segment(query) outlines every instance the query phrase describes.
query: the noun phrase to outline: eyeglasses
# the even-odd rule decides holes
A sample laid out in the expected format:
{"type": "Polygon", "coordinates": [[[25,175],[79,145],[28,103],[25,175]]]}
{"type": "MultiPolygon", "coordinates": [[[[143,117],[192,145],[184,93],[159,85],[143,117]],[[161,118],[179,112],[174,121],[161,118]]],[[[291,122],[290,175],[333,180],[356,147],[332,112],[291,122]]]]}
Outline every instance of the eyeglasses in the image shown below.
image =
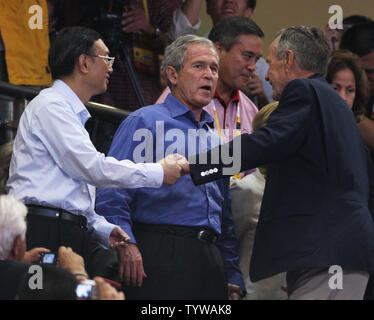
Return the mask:
{"type": "Polygon", "coordinates": [[[97,57],[104,59],[108,66],[109,67],[111,68],[113,66],[115,59],[115,57],[111,57],[107,56],[97,55],[87,54],[88,56],[97,57]]]}

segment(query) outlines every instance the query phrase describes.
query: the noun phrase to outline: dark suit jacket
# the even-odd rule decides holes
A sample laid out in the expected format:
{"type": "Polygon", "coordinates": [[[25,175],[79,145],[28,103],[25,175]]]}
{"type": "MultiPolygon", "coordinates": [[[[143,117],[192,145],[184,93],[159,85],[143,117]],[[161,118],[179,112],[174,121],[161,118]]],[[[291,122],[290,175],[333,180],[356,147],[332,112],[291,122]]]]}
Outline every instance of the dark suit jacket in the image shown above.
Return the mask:
{"type": "Polygon", "coordinates": [[[23,279],[28,270],[30,265],[26,263],[15,261],[3,260],[5,261],[0,261],[0,300],[13,300],[17,294],[19,289],[20,283],[23,279]]]}
{"type": "MultiPolygon", "coordinates": [[[[374,228],[371,210],[374,197],[370,186],[371,164],[364,144],[352,113],[348,106],[322,77],[316,75],[306,79],[297,79],[288,83],[283,92],[278,107],[271,115],[266,126],[250,135],[245,134],[239,137],[241,141],[241,156],[232,142],[222,146],[220,151],[227,149],[241,159],[241,172],[268,163],[268,173],[251,261],[250,274],[252,281],[260,280],[281,272],[335,265],[339,265],[344,269],[374,271],[374,228]]],[[[199,161],[202,157],[197,155],[197,159],[192,159],[191,172],[194,182],[198,184],[219,178],[224,167],[221,157],[219,165],[200,165],[199,161]]],[[[208,155],[208,162],[216,151],[213,149],[208,155]]]]}

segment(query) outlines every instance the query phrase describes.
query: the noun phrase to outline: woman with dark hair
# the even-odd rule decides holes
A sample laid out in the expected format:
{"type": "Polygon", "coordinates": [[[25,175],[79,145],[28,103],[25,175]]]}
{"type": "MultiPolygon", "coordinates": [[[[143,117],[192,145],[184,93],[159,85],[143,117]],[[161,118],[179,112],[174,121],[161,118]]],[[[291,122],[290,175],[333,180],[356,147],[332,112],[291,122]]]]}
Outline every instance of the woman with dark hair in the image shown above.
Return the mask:
{"type": "Polygon", "coordinates": [[[360,63],[358,56],[347,50],[335,50],[331,55],[327,71],[326,79],[347,103],[356,117],[356,121],[362,136],[365,142],[371,150],[374,150],[374,122],[369,119],[366,114],[366,108],[369,98],[369,86],[366,74],[360,63]]]}
{"type": "Polygon", "coordinates": [[[352,110],[359,123],[359,116],[365,114],[366,110],[365,108],[369,97],[367,77],[360,64],[358,56],[347,50],[336,50],[331,55],[331,56],[327,71],[326,79],[345,101],[352,110]]]}

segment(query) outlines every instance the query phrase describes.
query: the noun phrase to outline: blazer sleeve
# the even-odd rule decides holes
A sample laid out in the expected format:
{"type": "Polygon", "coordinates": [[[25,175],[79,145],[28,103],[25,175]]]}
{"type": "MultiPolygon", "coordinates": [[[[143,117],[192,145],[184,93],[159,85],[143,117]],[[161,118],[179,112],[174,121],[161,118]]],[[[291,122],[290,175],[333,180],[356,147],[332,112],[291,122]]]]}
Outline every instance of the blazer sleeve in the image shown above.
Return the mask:
{"type": "Polygon", "coordinates": [[[223,176],[231,175],[272,162],[279,161],[289,156],[297,150],[303,142],[307,134],[311,124],[311,112],[317,112],[316,103],[318,102],[314,91],[306,79],[296,79],[287,84],[284,90],[277,109],[269,117],[267,125],[256,131],[251,134],[243,134],[237,137],[230,142],[216,147],[204,154],[199,154],[189,158],[192,179],[196,185],[202,184],[219,179],[223,176]]]}

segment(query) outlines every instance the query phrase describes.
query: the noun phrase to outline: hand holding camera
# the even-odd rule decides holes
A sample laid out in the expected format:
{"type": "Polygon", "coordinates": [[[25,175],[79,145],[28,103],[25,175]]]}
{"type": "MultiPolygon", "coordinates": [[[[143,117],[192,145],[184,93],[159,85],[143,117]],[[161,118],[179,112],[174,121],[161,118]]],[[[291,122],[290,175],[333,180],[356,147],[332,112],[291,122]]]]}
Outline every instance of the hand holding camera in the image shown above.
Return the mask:
{"type": "Polygon", "coordinates": [[[42,258],[43,258],[43,255],[47,254],[51,251],[49,250],[50,249],[37,247],[25,252],[23,259],[23,261],[28,263],[35,264],[40,263],[42,258]]]}

